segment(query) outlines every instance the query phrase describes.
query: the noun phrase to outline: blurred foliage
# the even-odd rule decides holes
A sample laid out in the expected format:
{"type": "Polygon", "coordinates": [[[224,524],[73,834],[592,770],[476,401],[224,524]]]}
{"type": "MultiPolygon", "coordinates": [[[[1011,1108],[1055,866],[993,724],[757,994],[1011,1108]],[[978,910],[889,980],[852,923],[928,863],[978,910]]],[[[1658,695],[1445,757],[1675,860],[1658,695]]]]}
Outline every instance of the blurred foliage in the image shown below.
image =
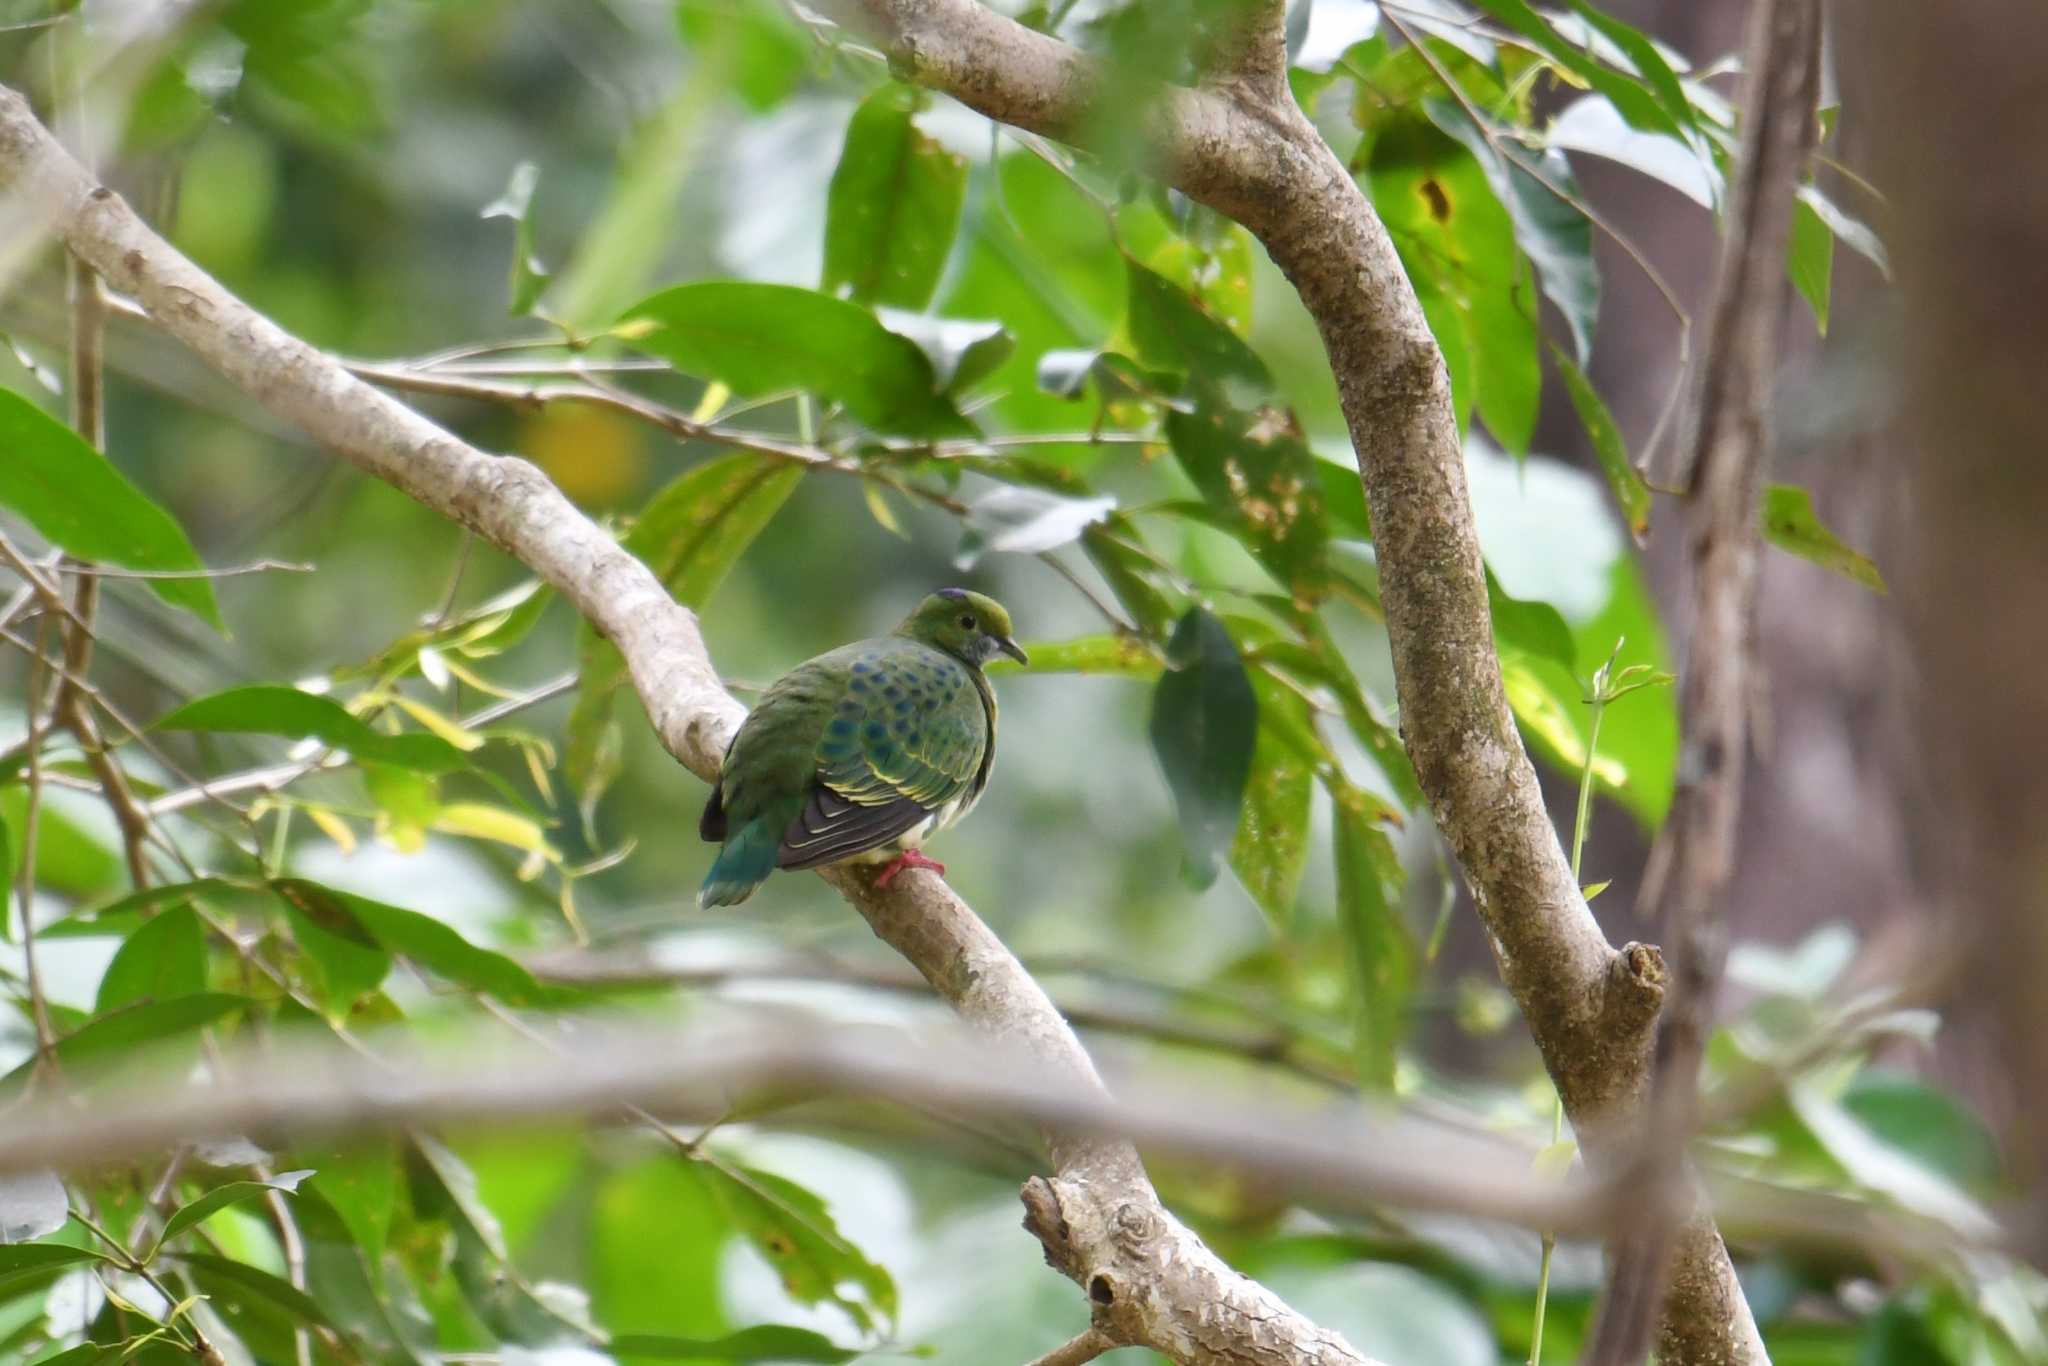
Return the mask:
{"type": "MultiPolygon", "coordinates": [[[[912,90],[799,8],[740,0],[618,0],[578,7],[449,0],[236,0],[147,51],[102,54],[108,175],[203,265],[280,323],[335,353],[394,357],[476,395],[418,399],[472,440],[531,457],[702,614],[712,652],[743,696],[807,654],[884,628],[931,586],[963,577],[1009,603],[1034,662],[1002,675],[1004,758],[988,803],[945,848],[955,883],[1062,996],[1151,1019],[1121,1046],[1225,1075],[1278,1062],[1307,1093],[1377,1091],[1545,1140],[1552,1100],[1526,1050],[1454,1076],[1460,1036],[1509,1026],[1499,994],[1438,957],[1453,893],[1397,728],[1367,507],[1312,325],[1245,231],[1126,168],[1010,133],[912,90]],[[489,386],[535,378],[581,401],[507,402],[489,386]],[[1190,1045],[1204,1027],[1246,1047],[1190,1045]]],[[[90,700],[153,830],[139,889],[75,735],[39,725],[33,767],[20,700],[0,778],[0,867],[32,872],[42,995],[60,1069],[192,1068],[210,1043],[287,1031],[451,1030],[588,1007],[697,1010],[736,1000],[856,1015],[902,1004],[746,981],[747,957],[792,944],[852,962],[878,949],[814,879],[781,878],[739,917],[689,908],[710,851],[686,835],[704,792],[653,743],[615,652],[522,570],[386,488],[341,472],[142,327],[114,326],[108,464],[61,423],[65,317],[50,279],[31,274],[8,297],[0,504],[10,536],[140,576],[105,579],[90,700]],[[603,991],[550,984],[535,955],[587,945],[734,968],[725,987],[603,991]],[[316,572],[190,577],[201,563],[310,562],[316,572]]],[[[942,1360],[1023,1361],[1079,1329],[1085,1305],[1014,1228],[1018,1138],[857,1107],[818,1115],[749,1111],[711,1133],[402,1134],[344,1149],[205,1145],[153,1165],[0,1183],[0,1353],[25,1361],[176,1360],[200,1331],[238,1360],[833,1361],[918,1351],[942,1360]]],[[[1601,294],[1590,218],[1564,152],[1615,159],[1715,207],[1733,142],[1731,111],[1681,57],[1591,6],[1298,3],[1290,23],[1293,87],[1386,221],[1443,348],[1461,417],[1512,708],[1536,754],[1655,830],[1676,783],[1678,724],[1670,689],[1645,687],[1590,722],[1594,666],[1641,678],[1672,663],[1635,554],[1651,501],[1589,372],[1601,294]],[[1589,436],[1590,472],[1534,451],[1549,372],[1589,436]]],[[[1739,947],[1733,972],[1754,1000],[1715,1040],[1709,1095],[1743,1097],[1701,1144],[1712,1171],[1755,1192],[1816,1192],[1930,1231],[1917,1252],[1730,1234],[1779,1362],[2045,1361],[2039,1280],[1969,1241],[2008,1182],[1981,1122],[1894,1061],[1932,1026],[1837,986],[1851,946],[1833,932],[1792,950],[1739,947]]],[[[1527,1353],[1537,1237],[1463,1219],[1322,1217],[1208,1172],[1162,1169],[1167,1194],[1236,1263],[1372,1354],[1436,1363],[1519,1361],[1527,1353]]],[[[1203,3],[1029,6],[1022,19],[1167,79],[1198,63],[1224,11],[1203,3]]],[[[1875,235],[1810,184],[1786,268],[1825,328],[1835,241],[1883,264],[1875,235]]],[[[48,107],[50,48],[106,37],[25,0],[6,10],[0,65],[48,107]]],[[[1761,514],[1777,543],[1878,588],[1876,568],[1822,526],[1803,490],[1773,486],[1761,514]]],[[[1551,1276],[1549,1359],[1576,1353],[1598,1274],[1594,1250],[1566,1245],[1551,1276]]],[[[38,1067],[18,904],[1,955],[12,1094],[38,1067]]],[[[1109,107],[1103,136],[1139,130],[1142,110],[1109,107]]],[[[47,624],[11,622],[9,668],[47,624]]]]}

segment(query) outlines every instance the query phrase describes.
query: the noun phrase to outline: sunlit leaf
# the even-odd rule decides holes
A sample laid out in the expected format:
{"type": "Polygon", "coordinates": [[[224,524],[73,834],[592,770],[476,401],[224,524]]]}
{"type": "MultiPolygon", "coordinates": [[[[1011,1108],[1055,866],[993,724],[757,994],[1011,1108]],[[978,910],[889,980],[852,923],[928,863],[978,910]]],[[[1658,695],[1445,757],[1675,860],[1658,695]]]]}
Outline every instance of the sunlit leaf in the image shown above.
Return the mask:
{"type": "MultiPolygon", "coordinates": [[[[1479,5],[1522,36],[1531,40],[1549,57],[1605,97],[1634,127],[1678,137],[1684,124],[1690,122],[1691,103],[1675,89],[1676,116],[1665,108],[1653,91],[1655,87],[1605,65],[1566,38],[1524,0],[1474,0],[1479,5]]],[[[1655,63],[1665,78],[1671,77],[1661,58],[1655,63]]],[[[1632,44],[1624,48],[1633,59],[1637,45],[1632,44]]],[[[1574,6],[1589,15],[1590,8],[1574,6]]]]}
{"type": "Polygon", "coordinates": [[[869,1259],[841,1233],[820,1197],[794,1182],[775,1174],[720,1162],[696,1167],[739,1231],[748,1238],[776,1270],[785,1291],[802,1304],[835,1304],[864,1331],[874,1331],[880,1322],[894,1322],[898,1310],[896,1285],[886,1269],[869,1259]]]}
{"type": "Polygon", "coordinates": [[[1818,187],[1810,183],[1801,186],[1798,195],[1798,203],[1811,210],[1837,239],[1866,258],[1889,280],[1890,274],[1888,254],[1882,242],[1872,229],[1840,208],[1818,187]]]}
{"type": "Polygon", "coordinates": [[[823,286],[858,302],[918,310],[928,305],[950,251],[966,191],[967,164],[916,126],[915,115],[925,97],[910,87],[892,82],[877,89],[855,109],[827,198],[823,286]]]}
{"type": "Polygon", "coordinates": [[[447,772],[466,766],[461,751],[439,736],[422,734],[387,735],[376,732],[333,700],[284,685],[262,684],[233,688],[188,702],[156,721],[156,729],[268,734],[293,739],[312,738],[364,760],[431,773],[447,772]]]}
{"type": "MultiPolygon", "coordinates": [[[[1568,773],[1582,772],[1587,761],[1587,741],[1574,716],[1575,709],[1583,709],[1582,699],[1558,686],[1555,679],[1538,666],[1542,661],[1511,653],[1502,657],[1503,680],[1509,705],[1524,734],[1568,773]]],[[[1607,754],[1604,750],[1593,762],[1594,778],[1611,788],[1621,788],[1630,777],[1625,767],[1607,754]]]]}
{"type": "Polygon", "coordinates": [[[1208,612],[1196,606],[1183,615],[1168,645],[1167,670],[1155,689],[1149,730],[1152,744],[1173,794],[1181,828],[1187,877],[1200,888],[1214,881],[1221,857],[1235,836],[1252,764],[1259,719],[1259,707],[1237,647],[1224,625],[1208,612]]]}
{"type": "MultiPolygon", "coordinates": [[[[48,541],[77,558],[142,571],[203,571],[204,565],[178,521],[124,477],[114,465],[69,429],[23,396],[0,389],[0,448],[8,453],[0,463],[0,506],[20,515],[48,541]]],[[[218,630],[225,630],[210,580],[203,577],[147,579],[148,587],[166,602],[193,612],[218,630]]]]}
{"type": "Polygon", "coordinates": [[[95,1005],[95,1014],[103,1015],[129,1005],[152,1000],[163,1000],[204,990],[206,983],[205,935],[197,915],[189,906],[179,905],[160,911],[128,936],[103,973],[95,1005]]]}
{"type": "Polygon", "coordinates": [[[1599,156],[1631,168],[1674,189],[1705,209],[1712,210],[1722,197],[1722,180],[1712,162],[1678,137],[1628,124],[1610,101],[1598,95],[1587,95],[1564,108],[1544,132],[1545,142],[1551,147],[1599,156]]]}
{"type": "Polygon", "coordinates": [[[615,331],[638,348],[659,356],[686,374],[725,382],[738,394],[751,397],[786,390],[802,390],[843,406],[857,419],[877,432],[926,437],[973,435],[974,428],[939,394],[931,362],[913,342],[885,328],[870,311],[848,302],[792,286],[706,280],[661,291],[627,310],[615,331]]]}
{"type": "Polygon", "coordinates": [[[1888,590],[1875,563],[1844,542],[1817,518],[1808,491],[1795,485],[1771,484],[1765,489],[1763,515],[1764,532],[1770,543],[1844,576],[1881,594],[1888,590]]]}

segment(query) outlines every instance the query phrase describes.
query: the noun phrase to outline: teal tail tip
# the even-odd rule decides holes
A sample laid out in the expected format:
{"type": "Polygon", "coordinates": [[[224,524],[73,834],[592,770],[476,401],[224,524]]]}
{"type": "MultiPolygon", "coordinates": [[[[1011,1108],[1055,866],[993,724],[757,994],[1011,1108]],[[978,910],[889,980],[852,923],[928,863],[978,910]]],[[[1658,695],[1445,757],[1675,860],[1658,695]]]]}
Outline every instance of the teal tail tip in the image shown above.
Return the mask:
{"type": "Polygon", "coordinates": [[[780,841],[779,827],[758,820],[734,832],[716,857],[698,894],[699,908],[736,905],[747,900],[775,869],[780,841]]]}
{"type": "Polygon", "coordinates": [[[760,880],[742,881],[718,877],[715,869],[713,874],[709,876],[697,895],[697,904],[700,909],[737,905],[749,899],[760,885],[760,880]]]}

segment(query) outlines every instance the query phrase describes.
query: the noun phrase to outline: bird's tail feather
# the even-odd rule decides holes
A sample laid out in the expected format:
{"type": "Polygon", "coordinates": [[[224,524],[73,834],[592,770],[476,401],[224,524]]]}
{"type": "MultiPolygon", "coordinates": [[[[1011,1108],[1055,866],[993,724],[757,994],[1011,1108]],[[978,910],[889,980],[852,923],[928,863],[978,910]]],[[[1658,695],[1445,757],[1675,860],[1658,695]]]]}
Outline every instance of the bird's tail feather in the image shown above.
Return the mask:
{"type": "Polygon", "coordinates": [[[736,905],[746,900],[775,869],[781,840],[781,825],[766,818],[757,818],[731,835],[714,861],[698,894],[699,907],[736,905]]]}

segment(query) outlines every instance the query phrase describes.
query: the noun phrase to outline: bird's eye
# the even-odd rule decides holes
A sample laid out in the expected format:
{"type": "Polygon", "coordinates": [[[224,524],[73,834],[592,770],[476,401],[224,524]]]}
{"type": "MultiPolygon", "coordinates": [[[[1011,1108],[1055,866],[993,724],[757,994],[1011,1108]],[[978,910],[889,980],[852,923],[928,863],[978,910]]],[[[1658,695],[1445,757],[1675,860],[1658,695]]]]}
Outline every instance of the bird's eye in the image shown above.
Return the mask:
{"type": "Polygon", "coordinates": [[[975,618],[970,614],[963,614],[959,619],[960,626],[967,629],[973,629],[976,624],[975,618]]]}

